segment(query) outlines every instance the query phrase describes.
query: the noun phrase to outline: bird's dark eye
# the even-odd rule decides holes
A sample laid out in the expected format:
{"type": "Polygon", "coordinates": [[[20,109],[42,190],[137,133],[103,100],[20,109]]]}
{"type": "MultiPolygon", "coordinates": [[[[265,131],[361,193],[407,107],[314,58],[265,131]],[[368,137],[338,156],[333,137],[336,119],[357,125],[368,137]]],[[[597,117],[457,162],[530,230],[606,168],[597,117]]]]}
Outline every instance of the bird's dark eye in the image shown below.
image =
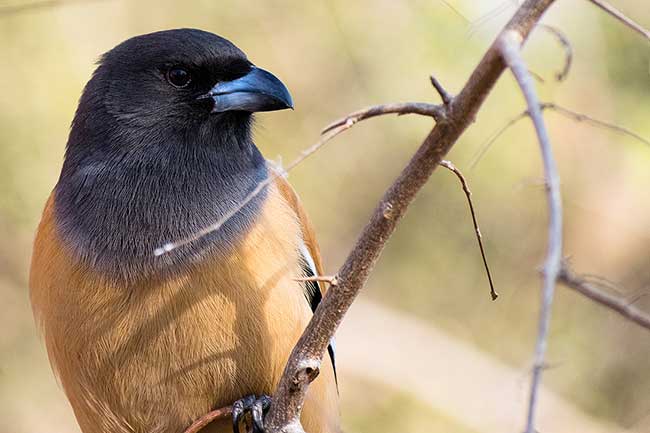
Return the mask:
{"type": "Polygon", "coordinates": [[[166,78],[169,83],[175,87],[179,88],[183,88],[187,86],[191,81],[191,74],[185,69],[181,67],[173,67],[167,71],[166,78]]]}

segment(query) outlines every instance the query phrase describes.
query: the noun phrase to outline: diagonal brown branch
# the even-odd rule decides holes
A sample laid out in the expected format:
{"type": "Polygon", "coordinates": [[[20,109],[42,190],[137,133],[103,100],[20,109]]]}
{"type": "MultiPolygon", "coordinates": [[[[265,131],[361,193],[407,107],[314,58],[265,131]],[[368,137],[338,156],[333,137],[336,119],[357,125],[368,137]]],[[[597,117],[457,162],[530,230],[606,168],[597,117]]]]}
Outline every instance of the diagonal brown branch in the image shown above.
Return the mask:
{"type": "Polygon", "coordinates": [[[472,194],[466,179],[460,170],[450,161],[446,160],[441,160],[440,165],[446,168],[456,175],[460,182],[467,199],[479,248],[490,287],[490,293],[492,300],[496,300],[499,296],[494,287],[493,281],[487,260],[482,239],[482,235],[478,223],[475,211],[471,197],[472,194]]]}
{"type": "MultiPolygon", "coordinates": [[[[267,433],[303,432],[300,422],[300,413],[309,384],[313,379],[329,342],[354,299],[365,283],[395,227],[416,195],[446,154],[473,120],[480,107],[505,69],[505,65],[500,52],[500,42],[495,42],[486,53],[462,90],[448,105],[445,119],[437,123],[406,167],[385,193],[337,276],[338,284],[329,289],[291,354],[275,393],[273,402],[265,421],[267,433]]],[[[516,32],[522,41],[526,39],[544,13],[552,4],[554,0],[527,0],[521,6],[507,25],[504,32],[516,32]]]]}
{"type": "Polygon", "coordinates": [[[631,305],[631,303],[617,296],[604,292],[595,285],[587,280],[584,276],[580,276],[574,273],[565,262],[563,264],[559,276],[559,281],[564,285],[574,290],[592,300],[600,304],[642,327],[650,330],[650,316],[631,305]]]}
{"type": "Polygon", "coordinates": [[[547,345],[553,297],[558,276],[561,268],[562,250],[562,208],[559,175],[553,155],[549,137],[544,122],[542,112],[532,79],[520,54],[521,35],[511,30],[503,34],[501,38],[501,51],[504,58],[511,70],[525,97],[528,107],[528,112],[534,124],[540,146],[544,167],[548,204],[549,222],[548,245],[546,257],[543,269],[543,280],[542,299],[535,352],[527,419],[525,433],[535,433],[535,413],[542,372],[545,367],[544,361],[547,345]]]}

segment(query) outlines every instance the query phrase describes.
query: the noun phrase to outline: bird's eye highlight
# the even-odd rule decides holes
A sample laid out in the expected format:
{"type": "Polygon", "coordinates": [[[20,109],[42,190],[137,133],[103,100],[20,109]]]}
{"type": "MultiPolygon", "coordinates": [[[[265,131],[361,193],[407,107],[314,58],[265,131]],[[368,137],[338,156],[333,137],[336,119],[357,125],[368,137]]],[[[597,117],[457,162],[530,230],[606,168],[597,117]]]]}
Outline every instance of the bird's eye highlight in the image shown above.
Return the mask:
{"type": "Polygon", "coordinates": [[[185,69],[181,67],[173,67],[167,71],[166,78],[169,83],[173,86],[179,88],[183,88],[189,85],[191,81],[191,74],[185,69]]]}

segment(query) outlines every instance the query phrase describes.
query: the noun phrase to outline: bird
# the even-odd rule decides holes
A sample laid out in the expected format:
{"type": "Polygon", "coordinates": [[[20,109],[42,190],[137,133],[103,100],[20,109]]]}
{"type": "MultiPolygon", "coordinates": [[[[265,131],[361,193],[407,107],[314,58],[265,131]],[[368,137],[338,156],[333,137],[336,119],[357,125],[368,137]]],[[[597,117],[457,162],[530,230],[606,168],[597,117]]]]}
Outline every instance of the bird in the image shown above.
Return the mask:
{"type": "MultiPolygon", "coordinates": [[[[240,421],[254,431],[264,431],[262,416],[292,350],[327,289],[313,278],[324,273],[314,229],[297,194],[276,165],[265,159],[253,140],[254,113],[294,108],[290,93],[278,77],[252,63],[243,52],[227,39],[203,30],[184,28],[156,32],[129,38],[103,55],[82,93],[70,130],[60,175],[46,203],[35,237],[29,280],[31,305],[51,363],[83,433],[179,433],[208,411],[233,404],[233,420],[219,420],[202,430],[209,433],[239,431],[240,421]],[[190,237],[231,212],[232,216],[217,230],[158,256],[153,252],[162,245],[190,237]]],[[[316,379],[308,391],[300,420],[307,433],[333,433],[339,431],[338,389],[332,344],[316,379]]]]}

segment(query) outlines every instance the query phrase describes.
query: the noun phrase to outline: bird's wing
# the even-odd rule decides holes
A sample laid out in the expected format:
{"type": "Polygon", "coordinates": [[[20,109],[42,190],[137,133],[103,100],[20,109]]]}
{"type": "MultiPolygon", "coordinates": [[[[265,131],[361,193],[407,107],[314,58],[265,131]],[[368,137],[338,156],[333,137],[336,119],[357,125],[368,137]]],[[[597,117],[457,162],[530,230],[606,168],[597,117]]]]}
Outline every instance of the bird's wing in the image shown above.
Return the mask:
{"type": "MultiPolygon", "coordinates": [[[[282,176],[278,176],[275,182],[278,190],[297,216],[301,226],[303,238],[303,247],[301,251],[305,276],[322,276],[324,271],[319,247],[316,238],[314,229],[296,193],[290,184],[282,176]]],[[[326,289],[324,284],[314,281],[305,282],[305,295],[311,307],[314,312],[321,301],[326,289]]],[[[336,380],[335,344],[333,339],[328,346],[328,351],[334,371],[336,380]]]]}

